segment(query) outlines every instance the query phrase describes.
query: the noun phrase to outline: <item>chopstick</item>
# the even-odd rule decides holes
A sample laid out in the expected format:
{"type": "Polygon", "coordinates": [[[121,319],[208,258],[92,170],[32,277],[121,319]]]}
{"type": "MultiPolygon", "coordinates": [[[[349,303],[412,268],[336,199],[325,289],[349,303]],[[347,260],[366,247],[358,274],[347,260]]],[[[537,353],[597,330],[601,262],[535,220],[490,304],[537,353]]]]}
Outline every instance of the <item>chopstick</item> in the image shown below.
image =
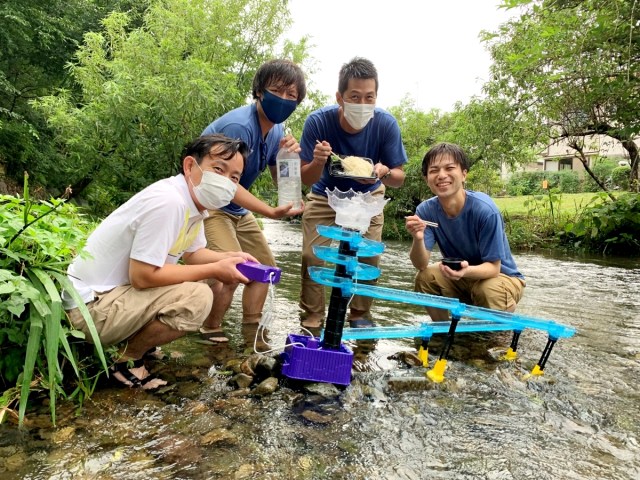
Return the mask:
{"type": "MultiPolygon", "coordinates": [[[[335,157],[339,160],[341,160],[341,158],[331,150],[330,151],[330,155],[335,157]]],[[[321,144],[322,142],[318,140],[316,140],[317,145],[318,144],[321,144]]]]}
{"type": "Polygon", "coordinates": [[[424,225],[436,228],[439,226],[438,223],[433,222],[420,219],[421,221],[424,225]]]}

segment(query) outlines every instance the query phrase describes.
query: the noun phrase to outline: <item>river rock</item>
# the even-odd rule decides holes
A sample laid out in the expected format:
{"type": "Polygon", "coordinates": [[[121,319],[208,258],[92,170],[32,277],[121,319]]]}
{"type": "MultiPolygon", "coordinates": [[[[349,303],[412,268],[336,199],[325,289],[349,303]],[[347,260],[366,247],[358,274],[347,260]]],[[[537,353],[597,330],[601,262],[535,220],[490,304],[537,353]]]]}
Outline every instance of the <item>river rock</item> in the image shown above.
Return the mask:
{"type": "Polygon", "coordinates": [[[263,396],[272,394],[277,390],[278,386],[278,379],[274,377],[269,377],[256,386],[252,391],[252,394],[259,396],[263,396]]]}
{"type": "Polygon", "coordinates": [[[388,359],[395,360],[399,361],[410,367],[420,367],[424,364],[422,361],[414,351],[401,351],[387,357],[388,359]]]}
{"type": "Polygon", "coordinates": [[[335,385],[327,383],[310,383],[303,388],[308,392],[319,395],[324,398],[335,398],[339,396],[341,392],[335,385]]]}
{"type": "Polygon", "coordinates": [[[252,377],[255,376],[255,371],[259,361],[260,361],[261,355],[257,354],[252,354],[241,363],[240,368],[241,372],[252,377]]]}
{"type": "Polygon", "coordinates": [[[302,414],[301,413],[302,417],[311,422],[318,424],[326,424],[331,423],[332,419],[331,416],[326,415],[322,415],[321,413],[311,410],[305,410],[302,414]]]}
{"type": "Polygon", "coordinates": [[[230,446],[237,445],[239,442],[237,436],[228,430],[224,428],[219,428],[211,431],[205,434],[202,438],[200,443],[203,445],[230,446]]]}
{"type": "Polygon", "coordinates": [[[398,393],[417,391],[425,391],[434,389],[435,383],[429,379],[424,375],[420,376],[398,377],[389,378],[387,385],[390,391],[398,393]]]}
{"type": "Polygon", "coordinates": [[[265,378],[272,376],[275,374],[277,367],[277,360],[273,357],[262,355],[259,359],[256,365],[255,371],[257,376],[265,378]]]}
{"type": "Polygon", "coordinates": [[[253,383],[254,378],[251,376],[244,373],[238,373],[231,378],[230,383],[240,388],[240,389],[247,388],[253,383]]]}
{"type": "Polygon", "coordinates": [[[239,388],[229,393],[228,396],[232,398],[238,398],[245,397],[251,394],[251,389],[249,388],[239,388]]]}

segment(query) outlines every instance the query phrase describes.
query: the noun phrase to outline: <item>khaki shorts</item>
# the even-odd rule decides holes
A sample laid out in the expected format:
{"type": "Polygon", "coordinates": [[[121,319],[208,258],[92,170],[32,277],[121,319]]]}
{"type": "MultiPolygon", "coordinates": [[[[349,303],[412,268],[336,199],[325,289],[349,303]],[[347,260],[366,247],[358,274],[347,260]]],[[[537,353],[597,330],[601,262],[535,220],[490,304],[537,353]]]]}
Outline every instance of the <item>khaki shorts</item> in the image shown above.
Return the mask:
{"type": "MultiPolygon", "coordinates": [[[[129,285],[117,287],[107,292],[97,294],[96,299],[86,305],[94,322],[102,345],[107,346],[116,344],[133,336],[152,320],[157,320],[175,330],[187,332],[198,331],[211,310],[213,299],[211,288],[204,282],[185,282],[180,284],[139,290],[129,285]]],[[[85,333],[87,342],[93,342],[85,321],[79,309],[75,308],[66,312],[73,327],[85,333]]]]}
{"type": "Polygon", "coordinates": [[[525,286],[525,282],[522,279],[501,274],[497,277],[481,280],[461,279],[454,281],[444,277],[440,271],[438,264],[432,264],[428,268],[417,273],[415,279],[415,291],[424,293],[458,299],[465,304],[505,311],[513,311],[522,297],[525,286]]]}
{"type": "Polygon", "coordinates": [[[207,247],[212,250],[220,252],[241,251],[251,254],[263,265],[276,266],[276,262],[265,237],[254,215],[250,212],[242,216],[233,215],[219,210],[209,210],[209,217],[204,220],[205,233],[207,241],[207,247]]]}

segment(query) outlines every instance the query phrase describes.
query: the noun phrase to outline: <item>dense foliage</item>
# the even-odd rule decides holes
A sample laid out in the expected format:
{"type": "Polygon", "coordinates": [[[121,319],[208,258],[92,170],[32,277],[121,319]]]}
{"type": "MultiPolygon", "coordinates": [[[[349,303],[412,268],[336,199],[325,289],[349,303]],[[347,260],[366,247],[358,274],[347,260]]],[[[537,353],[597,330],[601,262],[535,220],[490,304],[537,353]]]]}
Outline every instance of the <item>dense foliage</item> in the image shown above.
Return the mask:
{"type": "MultiPolygon", "coordinates": [[[[80,367],[82,359],[74,339],[84,339],[84,334],[70,327],[63,309],[60,294],[63,289],[77,296],[66,275],[66,267],[84,243],[89,223],[79,215],[74,207],[59,199],[46,202],[32,202],[29,196],[29,189],[25,178],[24,197],[0,196],[0,308],[0,389],[5,392],[0,401],[0,422],[15,400],[19,400],[19,422],[23,421],[29,395],[32,389],[48,389],[52,416],[54,423],[56,399],[59,395],[77,397],[80,401],[93,390],[93,382],[80,367]],[[75,383],[64,378],[65,372],[75,374],[75,383]]],[[[105,359],[98,341],[97,351],[106,371],[105,359]]]]}
{"type": "Polygon", "coordinates": [[[554,140],[563,140],[574,150],[590,172],[584,151],[586,142],[593,134],[604,134],[616,139],[628,153],[631,165],[630,178],[631,184],[638,181],[639,146],[633,141],[640,133],[640,30],[638,26],[640,9],[635,1],[623,0],[504,0],[503,5],[510,8],[520,7],[523,13],[502,25],[498,32],[486,33],[484,37],[493,58],[492,77],[486,88],[492,98],[504,99],[517,110],[537,117],[536,123],[554,140]]]}
{"type": "Polygon", "coordinates": [[[632,255],[636,256],[640,254],[640,194],[626,193],[618,196],[617,201],[613,202],[603,201],[586,208],[580,215],[576,222],[567,224],[565,228],[565,234],[562,238],[565,243],[576,249],[619,255],[632,255]]]}

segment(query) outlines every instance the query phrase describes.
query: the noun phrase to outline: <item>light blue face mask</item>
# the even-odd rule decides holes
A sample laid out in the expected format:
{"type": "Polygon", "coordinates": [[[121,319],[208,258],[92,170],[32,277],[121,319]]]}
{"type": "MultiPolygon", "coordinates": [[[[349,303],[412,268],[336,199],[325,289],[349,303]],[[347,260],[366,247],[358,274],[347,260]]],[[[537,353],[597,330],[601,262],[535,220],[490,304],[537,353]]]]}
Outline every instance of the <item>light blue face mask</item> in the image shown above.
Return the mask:
{"type": "Polygon", "coordinates": [[[261,103],[262,108],[267,118],[274,124],[279,124],[285,121],[293,112],[297,106],[297,101],[282,98],[266,90],[265,89],[261,103]]]}

